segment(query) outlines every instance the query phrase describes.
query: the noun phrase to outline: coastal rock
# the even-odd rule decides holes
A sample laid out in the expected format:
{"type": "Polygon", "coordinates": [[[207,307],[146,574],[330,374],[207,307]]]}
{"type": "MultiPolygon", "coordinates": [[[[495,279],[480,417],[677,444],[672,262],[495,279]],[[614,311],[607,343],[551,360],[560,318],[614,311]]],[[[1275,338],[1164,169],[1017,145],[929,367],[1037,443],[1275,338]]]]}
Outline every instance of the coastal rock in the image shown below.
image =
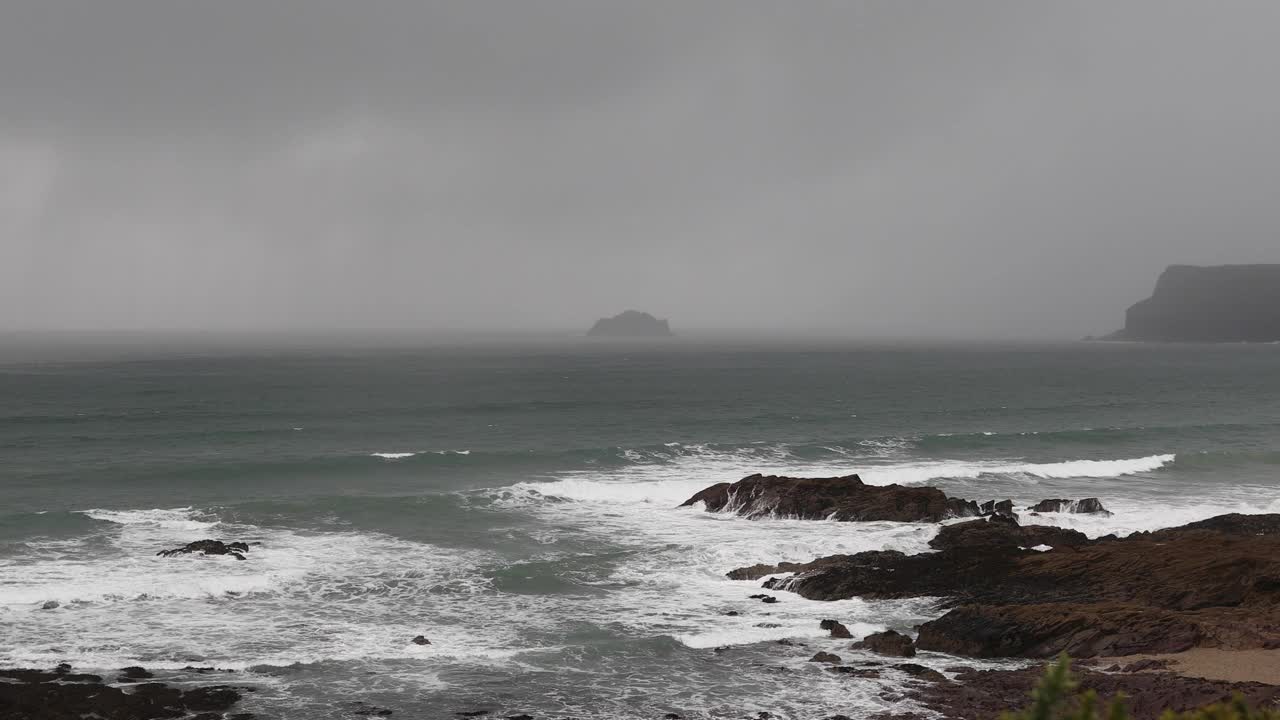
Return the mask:
{"type": "Polygon", "coordinates": [[[1040,513],[1074,513],[1111,515],[1110,511],[1105,509],[1099,499],[1095,498],[1086,498],[1076,501],[1065,499],[1049,499],[1043,500],[1031,507],[1030,511],[1040,513]]]}
{"type": "Polygon", "coordinates": [[[1087,536],[1076,530],[1052,526],[1032,525],[1023,526],[997,515],[987,519],[980,519],[944,526],[928,545],[939,550],[959,548],[1006,547],[1032,547],[1043,545],[1054,547],[1071,547],[1084,545],[1090,542],[1087,536]]]}
{"type": "Polygon", "coordinates": [[[820,651],[813,656],[809,661],[832,664],[838,664],[843,661],[840,656],[831,653],[820,651]]]}
{"type": "Polygon", "coordinates": [[[946,678],[941,672],[925,666],[914,663],[901,663],[893,666],[893,668],[905,673],[910,676],[931,682],[945,682],[946,678]]]}
{"type": "Polygon", "coordinates": [[[181,554],[199,553],[205,555],[230,555],[239,560],[245,560],[244,554],[249,551],[249,544],[242,542],[225,543],[219,540],[205,539],[192,542],[182,547],[169,550],[163,550],[156,553],[157,556],[169,557],[181,554]]]}
{"type": "Polygon", "coordinates": [[[1196,646],[1205,635],[1195,622],[1175,612],[1149,607],[1118,604],[1075,605],[1050,603],[1018,606],[994,605],[969,605],[953,609],[940,618],[923,624],[919,628],[919,649],[980,658],[1009,657],[1052,658],[1065,652],[1072,657],[1121,656],[1133,654],[1181,652],[1196,646]]]}
{"type": "Polygon", "coordinates": [[[1016,522],[1019,518],[1013,507],[1013,502],[1007,499],[1002,501],[990,501],[980,504],[979,509],[981,515],[991,515],[1000,516],[1012,519],[1016,522]]]}
{"type": "MultiPolygon", "coordinates": [[[[1135,720],[1158,720],[1166,709],[1179,713],[1216,703],[1226,702],[1238,695],[1251,707],[1274,707],[1280,700],[1280,687],[1255,683],[1233,683],[1180,676],[1165,672],[1145,672],[1133,674],[1116,674],[1076,668],[1073,672],[1082,691],[1092,690],[1098,694],[1103,708],[1117,695],[1122,693],[1131,718],[1135,720]]],[[[1030,703],[1030,692],[1044,675],[1044,667],[1035,666],[1014,670],[979,670],[968,668],[959,669],[954,683],[941,683],[908,689],[908,696],[945,718],[994,718],[1011,709],[1026,707],[1030,703]]]]}
{"type": "Polygon", "coordinates": [[[1152,296],[1135,304],[1128,309],[1124,328],[1107,339],[1167,342],[1280,342],[1280,264],[1258,265],[1229,265],[1206,267],[1182,265],[1169,266],[1159,278],[1152,296]]]}
{"type": "Polygon", "coordinates": [[[673,335],[667,320],[661,320],[648,313],[632,310],[628,310],[615,316],[598,320],[588,332],[587,336],[616,337],[668,337],[673,335]]]}
{"type": "Polygon", "coordinates": [[[795,574],[772,584],[810,599],[942,597],[952,609],[942,617],[921,626],[917,648],[980,657],[1050,657],[1064,651],[1079,656],[1175,652],[1193,647],[1236,649],[1280,647],[1280,532],[1280,516],[1226,516],[1181,527],[1091,543],[1066,529],[1015,525],[1004,519],[960,523],[944,529],[933,542],[938,551],[913,555],[888,550],[829,557],[789,568],[795,574]],[[1050,553],[1027,550],[1031,543],[1056,546],[1050,553]]]}
{"type": "Polygon", "coordinates": [[[867,485],[856,475],[827,478],[797,478],[754,474],[734,483],[720,483],[702,490],[684,502],[681,507],[701,502],[709,512],[727,511],[751,518],[780,516],[804,519],[829,519],[844,521],[934,522],[971,513],[972,502],[947,497],[940,489],[930,487],[878,486],[867,485]]]}
{"type": "Polygon", "coordinates": [[[851,639],[852,635],[846,626],[835,620],[829,619],[825,619],[820,622],[820,628],[829,631],[830,637],[838,639],[851,639]]]}
{"type": "Polygon", "coordinates": [[[916,653],[915,643],[910,637],[892,630],[874,633],[853,644],[852,648],[866,650],[879,655],[897,657],[914,657],[916,653]]]}
{"type": "Polygon", "coordinates": [[[181,689],[158,683],[146,683],[128,686],[131,691],[103,684],[99,676],[75,674],[60,669],[53,672],[34,670],[0,670],[0,715],[17,720],[81,720],[86,717],[94,717],[100,720],[154,720],[212,713],[218,718],[241,698],[237,689],[225,686],[213,686],[181,689]]]}

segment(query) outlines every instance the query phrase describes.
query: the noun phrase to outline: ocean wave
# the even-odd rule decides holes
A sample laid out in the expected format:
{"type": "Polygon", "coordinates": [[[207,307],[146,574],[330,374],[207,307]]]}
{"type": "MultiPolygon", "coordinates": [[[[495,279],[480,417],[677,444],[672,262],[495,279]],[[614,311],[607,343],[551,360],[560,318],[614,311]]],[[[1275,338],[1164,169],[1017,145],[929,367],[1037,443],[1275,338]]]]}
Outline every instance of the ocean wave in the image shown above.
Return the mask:
{"type": "Polygon", "coordinates": [[[1117,477],[1155,471],[1175,461],[1175,454],[1162,454],[1138,458],[1106,460],[1079,460],[1044,463],[1012,463],[996,461],[972,462],[944,461],[888,466],[872,466],[858,472],[865,483],[876,485],[900,484],[917,485],[936,480],[957,479],[970,479],[997,475],[1015,478],[1038,479],[1097,478],[1117,477]]]}

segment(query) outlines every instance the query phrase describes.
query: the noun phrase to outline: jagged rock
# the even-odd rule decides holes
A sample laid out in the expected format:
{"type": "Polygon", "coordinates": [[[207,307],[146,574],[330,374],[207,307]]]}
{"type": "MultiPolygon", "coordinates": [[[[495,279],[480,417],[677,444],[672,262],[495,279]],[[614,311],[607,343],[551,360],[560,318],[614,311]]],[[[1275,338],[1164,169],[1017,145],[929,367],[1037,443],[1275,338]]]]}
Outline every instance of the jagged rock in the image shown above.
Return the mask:
{"type": "Polygon", "coordinates": [[[1018,520],[1018,516],[1013,507],[1013,502],[1007,499],[1002,501],[989,501],[984,503],[979,506],[980,514],[985,515],[993,515],[1006,517],[1014,520],[1018,520]]]}
{"type": "Polygon", "coordinates": [[[230,555],[239,560],[245,560],[244,554],[249,551],[249,544],[242,542],[225,543],[218,540],[206,539],[189,543],[182,547],[169,550],[163,550],[156,553],[158,556],[169,557],[181,554],[199,553],[205,555],[230,555]]]}
{"type": "Polygon", "coordinates": [[[842,521],[936,522],[951,517],[973,515],[970,502],[947,497],[940,489],[929,487],[879,486],[865,485],[857,475],[828,478],[795,478],[755,474],[734,483],[720,483],[702,490],[681,505],[689,506],[702,501],[708,511],[729,511],[750,518],[781,516],[805,519],[832,519],[842,521]]]}
{"type": "Polygon", "coordinates": [[[863,649],[880,655],[898,657],[914,657],[916,653],[915,644],[910,637],[892,630],[882,632],[869,635],[851,646],[855,649],[863,649]]]}
{"type": "Polygon", "coordinates": [[[874,668],[848,666],[834,666],[827,668],[828,672],[856,677],[873,679],[881,677],[881,670],[874,668]]]}
{"type": "Polygon", "coordinates": [[[422,635],[418,635],[413,638],[411,642],[416,645],[430,645],[431,643],[429,639],[422,635]]]}
{"type": "Polygon", "coordinates": [[[842,661],[840,656],[828,652],[820,651],[813,656],[809,661],[832,664],[838,664],[842,661]]]}
{"type": "Polygon", "coordinates": [[[847,639],[852,638],[852,635],[846,626],[836,620],[830,619],[825,619],[820,622],[820,628],[829,631],[830,637],[840,639],[847,639]]]}
{"type": "Polygon", "coordinates": [[[1100,514],[1111,515],[1110,511],[1106,510],[1098,498],[1086,498],[1076,501],[1066,499],[1045,499],[1029,508],[1032,512],[1043,513],[1067,513],[1100,514]]]}
{"type": "Polygon", "coordinates": [[[42,610],[51,610],[60,607],[60,603],[56,600],[50,600],[43,603],[41,607],[42,610]]]}
{"type": "Polygon", "coordinates": [[[610,318],[603,318],[597,321],[587,334],[589,336],[618,337],[668,337],[673,335],[667,320],[660,320],[650,314],[633,310],[628,310],[610,318]]]}

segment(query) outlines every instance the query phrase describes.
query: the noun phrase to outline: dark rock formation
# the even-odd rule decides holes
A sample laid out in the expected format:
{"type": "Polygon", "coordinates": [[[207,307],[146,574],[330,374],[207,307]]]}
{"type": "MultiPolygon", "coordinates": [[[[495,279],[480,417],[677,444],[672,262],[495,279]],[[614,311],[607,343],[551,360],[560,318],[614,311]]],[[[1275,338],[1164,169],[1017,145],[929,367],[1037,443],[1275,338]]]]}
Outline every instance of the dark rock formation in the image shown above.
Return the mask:
{"type": "Polygon", "coordinates": [[[431,643],[429,639],[422,635],[418,635],[413,638],[411,642],[416,645],[430,645],[431,643]]]}
{"type": "Polygon", "coordinates": [[[182,547],[169,550],[163,550],[155,553],[159,556],[169,557],[181,554],[200,553],[206,555],[231,555],[240,560],[245,560],[244,554],[249,551],[248,543],[240,542],[225,543],[218,540],[206,539],[189,543],[182,547]]]}
{"type": "Polygon", "coordinates": [[[1098,498],[1087,498],[1077,501],[1066,499],[1045,499],[1029,508],[1031,512],[1068,513],[1100,514],[1111,515],[1103,506],[1098,498]]]}
{"type": "Polygon", "coordinates": [[[774,582],[774,588],[788,590],[810,599],[945,597],[953,609],[939,619],[921,625],[916,645],[921,649],[984,657],[1049,657],[1065,651],[1077,657],[1172,652],[1203,646],[1229,649],[1280,647],[1280,515],[1254,516],[1234,515],[1127,538],[1086,542],[1068,530],[1018,526],[1003,518],[948,526],[933,543],[940,551],[910,556],[890,550],[824,558],[791,568],[794,576],[774,582]],[[1032,542],[1056,546],[1046,553],[1019,549],[1032,542]]]}
{"type": "MultiPolygon", "coordinates": [[[[87,716],[105,720],[151,720],[192,716],[220,719],[241,697],[236,689],[225,686],[213,686],[179,689],[160,683],[145,683],[126,686],[128,690],[103,684],[98,676],[72,674],[61,667],[53,672],[33,670],[0,670],[0,716],[8,720],[81,720],[87,716]]],[[[127,671],[147,672],[139,668],[128,668],[127,671]]]]}
{"type": "Polygon", "coordinates": [[[667,320],[660,320],[647,313],[632,310],[628,310],[611,318],[602,318],[587,332],[587,336],[617,337],[668,337],[673,335],[667,320]]]}
{"type": "Polygon", "coordinates": [[[940,489],[929,487],[879,486],[865,485],[857,475],[829,478],[795,478],[755,474],[734,483],[720,483],[702,490],[681,505],[689,506],[702,501],[709,511],[729,511],[751,518],[778,516],[805,519],[833,519],[843,521],[935,522],[946,518],[978,515],[976,503],[948,497],[940,489]]]}
{"type": "Polygon", "coordinates": [[[816,662],[832,664],[838,664],[843,661],[840,656],[830,653],[820,651],[810,658],[810,662],[816,662]]]}
{"type": "Polygon", "coordinates": [[[1125,328],[1108,339],[1147,341],[1224,342],[1280,342],[1280,264],[1266,265],[1233,265],[1206,267],[1176,265],[1168,267],[1159,277],[1153,295],[1127,309],[1125,328]]]}
{"type": "Polygon", "coordinates": [[[830,637],[840,639],[851,639],[853,636],[845,625],[833,619],[825,619],[820,622],[820,628],[829,631],[830,637]]]}
{"type": "Polygon", "coordinates": [[[880,655],[898,657],[914,657],[916,653],[915,644],[910,637],[892,630],[888,630],[883,632],[871,634],[853,645],[853,649],[863,649],[880,655]]]}
{"type": "MultiPolygon", "coordinates": [[[[1101,707],[1105,707],[1115,696],[1122,693],[1133,720],[1157,720],[1166,709],[1182,713],[1210,704],[1230,701],[1236,695],[1240,695],[1246,704],[1253,707],[1274,707],[1280,700],[1280,687],[1255,683],[1234,683],[1185,677],[1165,672],[1143,672],[1135,674],[1112,674],[1077,668],[1074,672],[1082,691],[1092,690],[1099,695],[1101,707]]],[[[1016,670],[988,670],[960,669],[953,683],[940,683],[908,690],[907,695],[946,718],[994,718],[1011,709],[1026,707],[1030,702],[1030,693],[1044,673],[1044,667],[1030,667],[1016,670]]]]}
{"type": "Polygon", "coordinates": [[[990,515],[1005,517],[1015,520],[1019,519],[1013,508],[1013,502],[1007,499],[1002,501],[988,501],[979,505],[980,514],[985,516],[990,515]]]}
{"type": "Polygon", "coordinates": [[[996,515],[986,520],[972,520],[943,527],[935,538],[930,541],[930,546],[939,550],[962,548],[1000,547],[1029,548],[1045,545],[1056,548],[1085,545],[1090,542],[1087,536],[1078,531],[1054,526],[1032,525],[1023,526],[1002,516],[996,515]]]}

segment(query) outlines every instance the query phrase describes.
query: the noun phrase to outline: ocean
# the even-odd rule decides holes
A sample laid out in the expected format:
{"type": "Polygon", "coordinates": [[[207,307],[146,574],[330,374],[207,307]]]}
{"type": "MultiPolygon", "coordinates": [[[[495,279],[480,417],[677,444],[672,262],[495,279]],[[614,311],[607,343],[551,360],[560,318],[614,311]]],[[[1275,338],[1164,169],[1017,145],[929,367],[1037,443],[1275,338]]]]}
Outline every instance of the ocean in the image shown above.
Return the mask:
{"type": "MultiPolygon", "coordinates": [[[[1099,497],[1114,516],[1043,515],[1035,521],[1074,527],[1094,536],[1172,526],[1226,512],[1280,512],[1280,345],[1209,346],[1090,343],[1009,345],[696,342],[554,342],[526,338],[506,341],[334,346],[122,346],[96,353],[74,344],[0,350],[0,666],[47,667],[66,661],[87,672],[143,664],[161,680],[229,682],[254,688],[238,710],[277,719],[349,718],[372,705],[406,718],[447,718],[465,710],[546,718],[742,718],[762,712],[795,720],[912,709],[894,671],[879,679],[838,676],[807,660],[819,649],[856,661],[861,656],[817,627],[821,618],[839,619],[858,637],[885,628],[906,629],[941,614],[935,600],[812,602],[782,591],[772,606],[748,599],[759,584],[725,579],[733,567],[878,549],[925,552],[937,525],[740,518],[677,506],[697,490],[756,472],[817,476],[858,473],[871,484],[931,485],[972,500],[1099,497]],[[154,554],[204,537],[255,543],[245,559],[154,554]],[[235,670],[201,675],[186,667],[235,670]]],[[[915,661],[938,669],[982,663],[923,652],[915,661]]]]}

